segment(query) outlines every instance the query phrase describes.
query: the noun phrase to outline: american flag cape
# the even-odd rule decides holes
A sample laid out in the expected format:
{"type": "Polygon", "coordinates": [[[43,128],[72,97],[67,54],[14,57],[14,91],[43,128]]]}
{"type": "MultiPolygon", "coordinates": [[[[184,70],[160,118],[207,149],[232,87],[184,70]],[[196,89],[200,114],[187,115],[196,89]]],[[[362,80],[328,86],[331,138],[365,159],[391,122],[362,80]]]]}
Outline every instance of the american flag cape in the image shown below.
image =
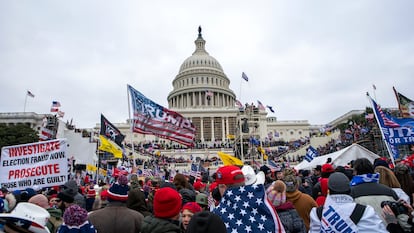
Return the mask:
{"type": "Polygon", "coordinates": [[[284,228],[275,210],[268,200],[265,191],[264,185],[260,184],[255,184],[253,185],[243,186],[227,189],[218,206],[212,211],[221,217],[225,224],[228,233],[257,233],[261,232],[268,233],[273,232],[280,233],[285,232],[284,228]]]}
{"type": "Polygon", "coordinates": [[[163,138],[178,142],[189,147],[193,147],[196,129],[195,128],[191,121],[185,118],[180,114],[164,107],[147,98],[142,94],[129,85],[128,88],[130,94],[133,110],[133,120],[132,131],[137,133],[150,134],[163,138]]]}

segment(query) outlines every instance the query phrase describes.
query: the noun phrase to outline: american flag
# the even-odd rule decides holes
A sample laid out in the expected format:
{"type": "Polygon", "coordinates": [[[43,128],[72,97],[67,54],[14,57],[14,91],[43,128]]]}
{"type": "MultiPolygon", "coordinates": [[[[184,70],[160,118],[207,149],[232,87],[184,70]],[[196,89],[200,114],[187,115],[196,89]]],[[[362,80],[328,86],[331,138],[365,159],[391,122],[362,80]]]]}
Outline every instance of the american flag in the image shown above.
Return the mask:
{"type": "Polygon", "coordinates": [[[235,105],[240,108],[244,108],[243,107],[242,103],[238,100],[237,99],[235,105]]]}
{"type": "Polygon", "coordinates": [[[275,210],[269,202],[265,193],[265,189],[263,185],[255,185],[243,186],[227,189],[222,198],[219,205],[212,211],[221,217],[224,222],[228,232],[233,233],[239,233],[243,232],[250,233],[263,232],[267,233],[274,232],[280,233],[285,231],[283,226],[275,210]]]}
{"type": "Polygon", "coordinates": [[[60,102],[56,101],[52,101],[52,104],[50,112],[57,112],[59,111],[59,107],[61,107],[61,106],[60,102]]]}
{"type": "Polygon", "coordinates": [[[253,166],[254,164],[256,168],[259,169],[260,169],[261,166],[262,168],[262,164],[259,162],[253,159],[253,166]]]}
{"type": "Polygon", "coordinates": [[[259,110],[264,111],[265,111],[265,108],[263,104],[258,100],[257,99],[258,105],[259,110]]]}
{"type": "Polygon", "coordinates": [[[142,171],[142,175],[145,177],[153,177],[154,175],[151,169],[143,169],[142,171]]]}
{"type": "Polygon", "coordinates": [[[392,128],[399,127],[401,126],[397,123],[393,121],[386,115],[378,104],[371,98],[371,100],[375,109],[374,110],[379,121],[382,127],[388,127],[392,128]]]}
{"type": "Polygon", "coordinates": [[[194,147],[194,142],[196,130],[192,122],[181,115],[158,104],[149,99],[129,85],[128,88],[130,95],[134,114],[133,115],[133,127],[132,125],[133,132],[145,134],[151,134],[163,138],[178,142],[189,147],[194,147]]]}
{"type": "Polygon", "coordinates": [[[39,135],[39,141],[46,141],[52,139],[53,139],[54,135],[54,132],[51,130],[44,127],[42,127],[39,135]]]}
{"type": "Polygon", "coordinates": [[[205,94],[208,98],[209,97],[213,96],[213,92],[209,90],[207,90],[205,94]]]}
{"type": "Polygon", "coordinates": [[[243,72],[242,73],[242,78],[246,81],[248,82],[249,80],[248,76],[243,72]]]}
{"type": "Polygon", "coordinates": [[[202,172],[198,169],[198,165],[196,164],[191,164],[191,168],[190,175],[191,176],[195,177],[196,179],[200,179],[202,178],[201,173],[202,172]]]}

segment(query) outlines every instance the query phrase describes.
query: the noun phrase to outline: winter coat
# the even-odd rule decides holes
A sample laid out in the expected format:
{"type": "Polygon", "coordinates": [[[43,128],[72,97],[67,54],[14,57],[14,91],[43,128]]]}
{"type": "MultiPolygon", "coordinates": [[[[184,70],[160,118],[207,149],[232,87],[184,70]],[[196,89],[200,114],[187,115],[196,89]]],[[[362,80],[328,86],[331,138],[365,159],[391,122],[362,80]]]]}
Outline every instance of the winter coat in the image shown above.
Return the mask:
{"type": "Polygon", "coordinates": [[[153,216],[147,216],[146,218],[145,216],[142,226],[141,233],[180,233],[180,231],[179,222],[174,220],[157,218],[153,216]]]}
{"type": "Polygon", "coordinates": [[[90,221],[86,221],[86,222],[79,226],[69,226],[65,224],[62,224],[59,228],[57,232],[60,233],[97,233],[97,232],[93,225],[88,222],[90,221]]]}
{"type": "Polygon", "coordinates": [[[145,216],[151,215],[148,208],[144,193],[141,191],[139,187],[129,190],[128,194],[128,198],[126,203],[127,207],[134,210],[139,212],[145,216]]]}
{"type": "Polygon", "coordinates": [[[142,226],[142,222],[144,217],[142,214],[137,211],[127,208],[125,203],[119,202],[109,202],[107,206],[104,208],[90,212],[88,218],[91,224],[93,224],[99,233],[116,233],[120,232],[125,233],[133,233],[140,232],[142,226]]]}
{"type": "MultiPolygon", "coordinates": [[[[351,195],[354,199],[356,203],[372,206],[376,212],[378,216],[381,216],[382,211],[381,202],[384,201],[397,201],[398,197],[396,193],[390,188],[382,184],[376,183],[362,183],[351,187],[351,195]]],[[[384,225],[388,224],[383,220],[384,225]]]]}
{"type": "Polygon", "coordinates": [[[325,221],[321,221],[317,215],[316,210],[318,208],[313,208],[310,214],[311,221],[309,233],[323,232],[321,226],[326,228],[330,225],[332,232],[343,232],[350,226],[356,228],[356,232],[362,233],[369,232],[379,232],[377,233],[388,232],[385,228],[380,217],[376,213],[374,209],[370,206],[366,206],[363,214],[356,226],[354,224],[350,218],[349,218],[353,211],[356,205],[351,196],[343,194],[339,194],[335,195],[328,195],[325,204],[323,208],[322,215],[325,221]]]}
{"type": "Polygon", "coordinates": [[[317,207],[317,205],[315,201],[312,197],[297,190],[293,191],[295,192],[286,192],[286,200],[292,202],[300,217],[303,219],[306,229],[309,230],[310,218],[310,212],[313,207],[317,207]]]}
{"type": "Polygon", "coordinates": [[[286,233],[304,233],[306,232],[306,228],[302,219],[298,214],[298,213],[291,202],[287,202],[275,207],[275,208],[280,219],[284,227],[286,233]]]}

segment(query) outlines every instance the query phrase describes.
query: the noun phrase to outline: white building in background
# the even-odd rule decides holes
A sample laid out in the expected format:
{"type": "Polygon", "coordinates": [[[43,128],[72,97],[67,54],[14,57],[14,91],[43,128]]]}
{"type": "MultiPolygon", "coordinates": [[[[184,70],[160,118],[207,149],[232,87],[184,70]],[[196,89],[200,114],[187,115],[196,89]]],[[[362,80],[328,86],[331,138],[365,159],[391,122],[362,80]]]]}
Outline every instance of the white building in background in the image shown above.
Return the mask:
{"type": "MultiPolygon", "coordinates": [[[[321,126],[311,126],[307,120],[296,120],[278,121],[276,117],[268,117],[266,111],[255,106],[242,109],[236,106],[237,98],[233,90],[229,89],[230,81],[219,62],[206,51],[206,43],[199,28],[197,37],[195,41],[195,50],[192,55],[185,59],[179,69],[178,73],[172,81],[172,91],[166,95],[169,109],[180,113],[191,120],[197,128],[196,141],[210,145],[214,143],[227,142],[234,137],[239,141],[241,136],[245,141],[252,136],[263,141],[292,141],[309,137],[311,132],[321,126]],[[243,134],[241,128],[246,119],[249,131],[243,134]]],[[[51,114],[22,113],[0,113],[0,123],[24,123],[30,125],[33,129],[40,130],[44,117],[51,114]]],[[[137,144],[141,142],[168,141],[164,139],[157,138],[151,135],[143,135],[130,132],[130,125],[127,121],[120,123],[112,122],[125,136],[125,142],[137,144]]],[[[201,149],[197,150],[193,149],[185,151],[181,150],[177,153],[181,155],[195,154],[214,155],[214,150],[201,149]]],[[[87,130],[98,133],[100,128],[100,122],[87,130]]],[[[164,154],[177,154],[175,150],[164,154]]],[[[226,150],[232,153],[232,148],[226,150]]]]}
{"type": "MultiPolygon", "coordinates": [[[[195,41],[195,50],[192,55],[185,59],[179,69],[178,73],[172,81],[173,90],[167,96],[168,104],[168,108],[181,114],[191,120],[197,129],[196,136],[196,142],[210,144],[217,142],[228,142],[234,136],[240,139],[241,130],[241,126],[245,119],[248,119],[249,133],[242,133],[242,137],[245,139],[251,136],[261,140],[286,141],[296,140],[310,136],[310,125],[307,120],[298,120],[278,121],[276,117],[267,117],[267,112],[255,105],[249,112],[246,108],[241,111],[236,105],[237,98],[233,90],[229,89],[230,81],[219,62],[206,51],[206,43],[199,28],[197,37],[195,41]]],[[[117,127],[126,135],[125,141],[137,143],[144,141],[148,142],[162,140],[150,135],[140,135],[130,132],[130,127],[128,123],[112,123],[117,127]]],[[[94,130],[99,130],[99,124],[97,124],[94,130]]]]}

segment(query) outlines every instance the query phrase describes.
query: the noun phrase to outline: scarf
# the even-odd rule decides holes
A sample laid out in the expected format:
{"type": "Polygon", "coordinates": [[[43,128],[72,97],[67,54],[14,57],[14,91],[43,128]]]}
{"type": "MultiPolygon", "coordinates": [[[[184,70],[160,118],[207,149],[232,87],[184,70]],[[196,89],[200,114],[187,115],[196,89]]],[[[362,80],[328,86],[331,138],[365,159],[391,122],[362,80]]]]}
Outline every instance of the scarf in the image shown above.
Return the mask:
{"type": "Polygon", "coordinates": [[[379,173],[375,173],[373,174],[369,174],[355,175],[352,179],[350,183],[351,186],[355,186],[364,183],[379,183],[379,173]]]}

